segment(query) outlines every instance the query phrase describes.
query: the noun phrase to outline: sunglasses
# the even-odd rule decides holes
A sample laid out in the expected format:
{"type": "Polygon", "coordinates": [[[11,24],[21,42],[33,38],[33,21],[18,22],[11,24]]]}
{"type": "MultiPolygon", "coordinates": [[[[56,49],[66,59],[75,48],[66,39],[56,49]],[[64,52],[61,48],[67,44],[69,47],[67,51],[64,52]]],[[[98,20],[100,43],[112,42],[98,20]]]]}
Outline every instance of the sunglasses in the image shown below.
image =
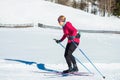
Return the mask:
{"type": "Polygon", "coordinates": [[[66,22],[62,20],[60,20],[58,19],[59,24],[61,22],[66,22]]]}

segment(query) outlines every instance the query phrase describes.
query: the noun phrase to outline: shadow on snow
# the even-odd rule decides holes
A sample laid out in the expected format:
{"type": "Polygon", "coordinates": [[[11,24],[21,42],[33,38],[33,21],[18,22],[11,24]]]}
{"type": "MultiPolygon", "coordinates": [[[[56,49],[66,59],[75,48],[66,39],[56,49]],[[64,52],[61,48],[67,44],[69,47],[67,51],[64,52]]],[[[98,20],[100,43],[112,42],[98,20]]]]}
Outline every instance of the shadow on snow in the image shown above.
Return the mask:
{"type": "Polygon", "coordinates": [[[15,59],[5,59],[5,60],[18,62],[28,65],[36,64],[38,69],[51,72],[59,72],[59,71],[51,69],[46,68],[45,65],[46,64],[40,63],[39,64],[36,62],[28,61],[15,59]]]}

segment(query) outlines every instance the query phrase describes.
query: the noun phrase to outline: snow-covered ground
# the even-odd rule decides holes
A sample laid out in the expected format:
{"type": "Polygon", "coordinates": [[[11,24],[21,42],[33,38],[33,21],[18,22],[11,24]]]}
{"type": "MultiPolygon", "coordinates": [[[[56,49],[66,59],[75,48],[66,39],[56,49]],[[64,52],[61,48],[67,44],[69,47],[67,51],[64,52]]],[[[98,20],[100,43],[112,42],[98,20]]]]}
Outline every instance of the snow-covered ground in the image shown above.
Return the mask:
{"type": "MultiPolygon", "coordinates": [[[[12,62],[11,60],[1,60],[0,61],[1,66],[0,67],[0,76],[1,80],[27,80],[25,79],[34,80],[103,80],[105,79],[103,79],[99,76],[98,75],[98,74],[93,75],[95,76],[88,76],[90,77],[84,76],[57,76],[45,72],[50,72],[46,70],[63,70],[65,66],[66,65],[60,64],[51,64],[39,63],[39,62],[35,64],[35,63],[28,65],[30,64],[26,64],[31,62],[32,61],[22,60],[18,60],[12,59],[12,60],[16,60],[12,62]],[[44,69],[41,67],[45,67],[45,69],[44,69]]],[[[116,63],[112,64],[95,64],[103,69],[101,71],[105,74],[106,78],[105,80],[116,80],[120,80],[120,76],[119,78],[120,75],[119,70],[120,72],[120,66],[119,66],[120,64],[115,64],[116,63]],[[117,66],[114,68],[112,67],[117,66]]],[[[90,69],[92,68],[90,67],[89,67],[90,69]]],[[[81,67],[80,69],[82,70],[81,67]]]]}
{"type": "MultiPolygon", "coordinates": [[[[93,76],[54,76],[50,74],[49,74],[45,72],[57,71],[61,71],[67,68],[64,57],[64,50],[60,45],[55,43],[54,38],[59,39],[62,35],[62,30],[48,29],[47,29],[35,27],[31,28],[0,28],[0,79],[3,80],[57,80],[102,80],[102,78],[97,71],[93,68],[79,51],[78,49],[74,52],[74,56],[83,62],[95,75],[93,76]]],[[[120,31],[120,20],[116,18],[105,18],[97,16],[92,15],[69,7],[67,7],[52,3],[41,0],[1,0],[0,3],[0,10],[1,8],[0,17],[0,23],[3,24],[9,24],[32,23],[36,24],[38,22],[48,25],[54,25],[58,26],[57,19],[57,18],[60,14],[64,14],[67,18],[69,20],[79,29],[88,29],[109,30],[113,30],[120,31]]],[[[100,71],[106,76],[106,80],[120,80],[120,57],[119,59],[120,53],[120,45],[119,40],[120,42],[120,36],[119,34],[87,33],[81,33],[81,42],[79,46],[90,58],[100,71]]],[[[78,62],[79,70],[82,72],[88,72],[81,66],[78,62]]],[[[66,39],[65,41],[61,43],[65,46],[67,41],[66,39]]]]}
{"type": "MultiPolygon", "coordinates": [[[[36,80],[40,79],[55,80],[67,80],[65,79],[74,80],[82,79],[87,80],[101,80],[102,78],[97,72],[88,62],[79,51],[80,50],[76,50],[74,53],[75,57],[76,57],[82,61],[91,71],[95,73],[95,75],[93,76],[88,77],[82,76],[66,76],[68,77],[60,76],[49,76],[49,74],[43,72],[45,72],[50,70],[61,71],[67,69],[67,65],[65,63],[64,54],[64,50],[60,45],[55,43],[53,40],[55,38],[59,39],[62,34],[62,31],[60,30],[45,29],[39,28],[35,28],[15,29],[11,29],[1,28],[0,31],[0,45],[1,43],[0,50],[0,78],[3,80],[24,80],[28,79],[31,80],[36,79],[36,80]],[[45,68],[42,67],[44,66],[45,68]]],[[[81,43],[79,46],[90,58],[102,73],[106,76],[106,80],[119,80],[120,72],[120,60],[119,56],[120,48],[119,50],[120,45],[119,43],[120,39],[119,35],[113,34],[95,34],[81,33],[82,35],[81,39],[81,43]]],[[[86,72],[86,71],[78,62],[79,70],[82,72],[86,72]]],[[[65,45],[67,41],[61,43],[61,44],[65,45]]]]}
{"type": "Polygon", "coordinates": [[[38,22],[43,24],[50,25],[58,26],[57,21],[58,16],[60,15],[64,15],[68,18],[66,19],[70,21],[79,29],[80,27],[80,29],[101,30],[114,30],[120,31],[120,27],[119,29],[120,23],[120,19],[119,19],[112,17],[110,18],[106,17],[106,18],[98,16],[93,15],[77,9],[73,9],[73,8],[60,5],[49,2],[42,0],[0,0],[0,23],[3,24],[17,24],[32,23],[36,26],[38,22]]]}

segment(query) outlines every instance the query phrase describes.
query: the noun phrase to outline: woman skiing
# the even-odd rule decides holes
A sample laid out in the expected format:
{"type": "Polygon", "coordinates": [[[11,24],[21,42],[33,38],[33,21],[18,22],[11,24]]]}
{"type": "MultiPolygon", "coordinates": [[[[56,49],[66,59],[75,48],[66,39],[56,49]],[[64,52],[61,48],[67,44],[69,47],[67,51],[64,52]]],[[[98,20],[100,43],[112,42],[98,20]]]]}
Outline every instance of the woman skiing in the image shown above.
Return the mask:
{"type": "Polygon", "coordinates": [[[72,54],[79,44],[80,40],[80,35],[77,30],[71,23],[72,22],[67,21],[66,23],[66,17],[62,15],[58,17],[58,22],[61,27],[62,25],[63,33],[64,33],[61,39],[59,40],[55,39],[56,43],[60,43],[61,42],[66,38],[68,38],[68,40],[65,50],[64,56],[68,66],[68,69],[63,71],[63,73],[76,72],[78,71],[78,69],[75,58],[74,57],[72,54]]]}

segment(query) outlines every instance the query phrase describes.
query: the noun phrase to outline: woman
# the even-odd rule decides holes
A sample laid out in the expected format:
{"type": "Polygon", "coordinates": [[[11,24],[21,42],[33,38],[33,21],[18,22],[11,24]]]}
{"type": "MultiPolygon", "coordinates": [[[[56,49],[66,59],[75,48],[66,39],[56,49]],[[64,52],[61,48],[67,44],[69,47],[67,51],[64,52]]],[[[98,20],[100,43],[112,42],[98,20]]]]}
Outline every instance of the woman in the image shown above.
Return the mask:
{"type": "Polygon", "coordinates": [[[74,57],[72,54],[79,44],[80,40],[80,35],[75,27],[68,21],[66,23],[66,17],[62,15],[58,17],[58,22],[60,25],[61,27],[62,25],[63,32],[64,34],[60,40],[56,40],[56,43],[60,43],[61,42],[66,38],[68,38],[68,42],[66,46],[64,57],[65,57],[68,67],[68,69],[63,71],[63,73],[76,72],[78,71],[78,69],[75,58],[74,57]]]}

